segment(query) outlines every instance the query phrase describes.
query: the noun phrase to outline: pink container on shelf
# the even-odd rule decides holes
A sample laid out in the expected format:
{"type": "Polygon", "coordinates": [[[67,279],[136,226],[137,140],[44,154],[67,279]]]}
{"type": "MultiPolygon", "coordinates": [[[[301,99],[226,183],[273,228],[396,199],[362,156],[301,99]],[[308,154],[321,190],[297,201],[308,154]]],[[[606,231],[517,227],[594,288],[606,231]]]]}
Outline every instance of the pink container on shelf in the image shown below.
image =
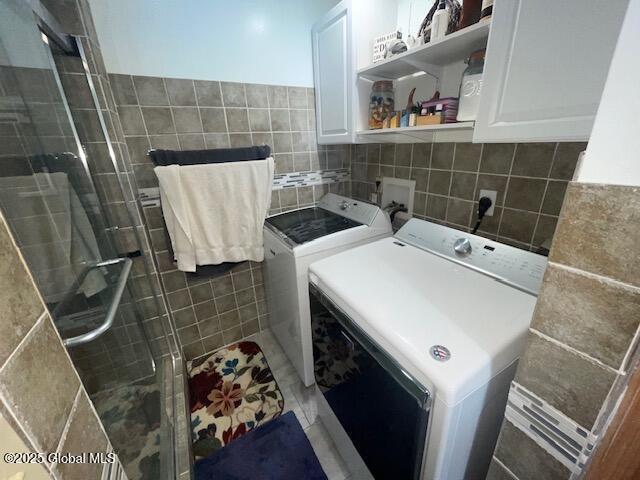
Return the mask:
{"type": "Polygon", "coordinates": [[[457,114],[459,101],[458,97],[444,97],[436,100],[432,100],[421,103],[421,115],[426,115],[436,113],[441,113],[443,119],[441,123],[455,123],[457,114]]]}

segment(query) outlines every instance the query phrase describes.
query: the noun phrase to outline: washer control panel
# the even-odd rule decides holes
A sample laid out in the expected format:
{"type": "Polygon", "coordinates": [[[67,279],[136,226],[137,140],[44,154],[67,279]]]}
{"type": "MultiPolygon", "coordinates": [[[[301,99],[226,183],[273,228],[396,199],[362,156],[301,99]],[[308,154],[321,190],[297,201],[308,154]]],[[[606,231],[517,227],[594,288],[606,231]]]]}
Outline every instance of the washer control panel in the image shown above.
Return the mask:
{"type": "Polygon", "coordinates": [[[478,236],[426,221],[411,218],[394,236],[399,240],[471,268],[534,295],[538,295],[547,263],[545,256],[523,250],[478,236]]]}
{"type": "Polygon", "coordinates": [[[319,207],[366,225],[371,225],[376,216],[381,210],[377,206],[372,204],[331,193],[326,193],[319,201],[317,205],[319,207]]]}

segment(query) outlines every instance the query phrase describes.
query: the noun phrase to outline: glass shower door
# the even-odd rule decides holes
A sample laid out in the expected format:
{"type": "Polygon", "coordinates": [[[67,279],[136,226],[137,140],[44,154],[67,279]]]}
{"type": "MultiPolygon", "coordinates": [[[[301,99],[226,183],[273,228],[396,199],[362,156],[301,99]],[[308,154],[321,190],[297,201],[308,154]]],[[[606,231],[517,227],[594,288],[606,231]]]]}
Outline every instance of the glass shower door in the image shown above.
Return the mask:
{"type": "MultiPolygon", "coordinates": [[[[171,423],[167,420],[166,395],[163,385],[164,367],[173,365],[148,340],[163,333],[152,332],[153,324],[145,319],[162,317],[154,302],[145,302],[143,308],[135,301],[134,288],[153,288],[149,277],[139,273],[134,286],[132,275],[134,262],[140,263],[139,252],[117,250],[114,238],[114,225],[105,211],[106,206],[97,189],[95,165],[100,163],[99,133],[95,106],[79,104],[78,97],[65,90],[52,52],[70,47],[63,41],[54,46],[53,37],[42,34],[29,2],[21,0],[0,0],[0,206],[54,321],[130,480],[173,478],[174,474],[171,423]],[[91,132],[94,144],[82,143],[78,133],[91,132]],[[79,109],[74,117],[71,107],[79,109]]],[[[81,89],[87,80],[82,71],[65,78],[81,89]]]]}

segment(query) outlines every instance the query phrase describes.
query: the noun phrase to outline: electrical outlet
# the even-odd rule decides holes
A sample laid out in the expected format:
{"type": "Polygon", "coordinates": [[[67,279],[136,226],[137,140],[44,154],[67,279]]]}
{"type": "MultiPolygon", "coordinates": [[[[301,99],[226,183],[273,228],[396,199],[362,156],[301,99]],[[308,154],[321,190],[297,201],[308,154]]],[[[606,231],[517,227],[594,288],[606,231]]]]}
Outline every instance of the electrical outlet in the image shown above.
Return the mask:
{"type": "Polygon", "coordinates": [[[493,216],[494,212],[494,208],[496,203],[497,197],[497,191],[489,190],[485,190],[481,189],[478,198],[478,200],[483,197],[487,197],[491,199],[492,203],[491,207],[489,208],[485,214],[485,216],[493,216]]]}

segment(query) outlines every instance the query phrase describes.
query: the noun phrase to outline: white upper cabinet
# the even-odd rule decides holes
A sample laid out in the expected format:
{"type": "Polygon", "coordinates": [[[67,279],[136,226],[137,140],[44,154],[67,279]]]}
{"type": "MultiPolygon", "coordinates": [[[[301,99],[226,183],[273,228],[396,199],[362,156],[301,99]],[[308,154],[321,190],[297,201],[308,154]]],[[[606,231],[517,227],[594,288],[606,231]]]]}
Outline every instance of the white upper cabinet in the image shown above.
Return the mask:
{"type": "Polygon", "coordinates": [[[587,140],[590,134],[628,1],[620,0],[496,0],[493,13],[492,26],[487,49],[480,106],[473,137],[474,142],[507,142],[587,140]]]}
{"type": "Polygon", "coordinates": [[[322,144],[339,143],[352,143],[352,119],[353,111],[351,104],[353,85],[352,77],[353,68],[352,14],[351,1],[346,1],[339,4],[326,14],[312,29],[313,60],[316,107],[317,141],[322,144]]]}
{"type": "Polygon", "coordinates": [[[357,69],[372,63],[373,41],[376,36],[393,31],[397,28],[397,0],[344,0],[333,8],[315,24],[312,31],[313,65],[316,102],[316,114],[317,140],[319,144],[355,143],[357,130],[368,104],[370,85],[362,85],[357,82],[357,69]]]}

